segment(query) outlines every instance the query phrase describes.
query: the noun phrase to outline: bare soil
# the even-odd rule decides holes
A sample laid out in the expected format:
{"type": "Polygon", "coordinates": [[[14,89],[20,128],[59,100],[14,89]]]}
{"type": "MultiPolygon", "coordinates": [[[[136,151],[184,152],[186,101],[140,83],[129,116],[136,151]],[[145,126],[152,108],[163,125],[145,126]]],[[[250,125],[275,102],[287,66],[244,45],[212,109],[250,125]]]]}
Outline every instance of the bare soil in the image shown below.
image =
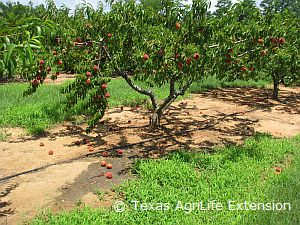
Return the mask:
{"type": "Polygon", "coordinates": [[[7,128],[8,138],[5,142],[0,142],[0,178],[49,164],[58,163],[44,169],[0,182],[0,224],[14,224],[30,219],[45,209],[51,209],[56,212],[71,209],[80,204],[85,204],[95,207],[110,207],[114,199],[114,193],[111,188],[124,180],[135,178],[130,169],[136,158],[160,158],[174,150],[181,148],[187,151],[211,151],[214,146],[233,144],[241,144],[245,138],[251,136],[256,132],[267,132],[278,137],[284,137],[293,136],[300,133],[300,88],[281,88],[279,101],[270,100],[271,90],[248,88],[228,88],[209,91],[201,94],[193,95],[188,99],[175,102],[167,112],[162,121],[162,129],[152,130],[148,127],[150,113],[141,108],[115,108],[108,111],[103,119],[102,123],[89,136],[84,132],[85,125],[79,126],[67,123],[54,127],[46,135],[34,137],[25,135],[23,130],[15,128],[7,128]],[[113,179],[107,179],[102,175],[108,170],[99,164],[103,160],[113,164],[111,171],[113,175],[113,179]],[[92,157],[85,157],[65,163],[60,162],[96,152],[100,152],[92,157]],[[123,156],[117,156],[115,150],[119,148],[124,150],[123,156]],[[109,157],[103,157],[100,153],[107,150],[109,157]],[[96,195],[98,189],[102,190],[100,198],[96,195]],[[83,139],[89,140],[90,144],[83,144],[83,139]],[[49,149],[53,151],[53,155],[48,154],[49,149]],[[78,146],[75,141],[81,141],[78,146]]]}

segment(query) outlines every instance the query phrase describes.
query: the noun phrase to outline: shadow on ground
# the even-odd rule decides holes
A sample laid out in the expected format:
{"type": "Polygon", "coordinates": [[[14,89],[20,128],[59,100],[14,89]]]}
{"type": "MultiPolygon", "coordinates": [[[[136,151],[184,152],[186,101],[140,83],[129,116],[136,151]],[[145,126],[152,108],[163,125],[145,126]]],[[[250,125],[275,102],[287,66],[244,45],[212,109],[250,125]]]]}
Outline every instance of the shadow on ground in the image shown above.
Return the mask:
{"type": "Polygon", "coordinates": [[[203,97],[216,99],[241,105],[245,105],[250,107],[254,109],[258,109],[266,111],[271,111],[272,107],[277,106],[275,105],[280,105],[280,110],[293,114],[300,114],[300,93],[290,91],[283,88],[279,93],[279,97],[276,101],[272,99],[272,89],[256,88],[227,88],[225,89],[217,89],[208,91],[200,94],[203,97]]]}
{"type": "Polygon", "coordinates": [[[1,209],[9,207],[10,204],[11,206],[11,202],[9,201],[2,201],[1,198],[2,198],[10,194],[12,190],[13,190],[19,185],[15,184],[11,184],[2,191],[0,192],[0,217],[6,217],[6,216],[14,214],[14,212],[15,210],[10,208],[3,210],[1,209]]]}

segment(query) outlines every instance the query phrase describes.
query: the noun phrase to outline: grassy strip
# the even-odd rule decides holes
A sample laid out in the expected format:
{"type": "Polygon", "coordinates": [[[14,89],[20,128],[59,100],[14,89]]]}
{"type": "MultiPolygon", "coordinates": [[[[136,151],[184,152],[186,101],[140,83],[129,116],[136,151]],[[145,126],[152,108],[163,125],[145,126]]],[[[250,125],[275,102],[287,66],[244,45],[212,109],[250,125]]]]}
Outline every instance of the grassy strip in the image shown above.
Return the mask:
{"type": "Polygon", "coordinates": [[[28,132],[32,134],[36,134],[40,133],[44,131],[52,124],[58,123],[63,121],[65,117],[65,114],[62,109],[62,105],[66,100],[64,96],[60,92],[60,85],[43,85],[34,95],[24,98],[22,96],[22,92],[27,89],[28,84],[17,84],[12,84],[0,85],[0,106],[1,104],[0,113],[0,127],[24,127],[28,132]]]}
{"type": "Polygon", "coordinates": [[[55,215],[48,213],[34,219],[29,223],[34,225],[41,224],[126,224],[237,224],[298,224],[294,222],[299,220],[299,200],[299,149],[300,137],[289,139],[276,139],[263,135],[259,135],[247,140],[243,146],[235,146],[217,149],[215,154],[206,154],[198,153],[192,154],[180,151],[171,155],[168,159],[152,160],[141,160],[136,163],[134,170],[139,179],[126,182],[115,190],[121,195],[120,199],[126,203],[126,210],[120,214],[112,210],[84,208],[55,215]],[[228,199],[240,204],[245,201],[258,203],[279,202],[291,202],[293,211],[268,211],[228,210],[228,199]],[[202,208],[208,208],[207,203],[215,199],[223,206],[223,210],[201,210],[193,209],[187,204],[185,209],[177,208],[179,200],[183,204],[201,201],[205,204],[202,208]],[[281,174],[276,174],[273,167],[280,164],[284,168],[281,174]],[[294,162],[290,164],[285,164],[287,157],[293,158],[294,162]],[[139,203],[148,203],[155,204],[154,209],[139,203]],[[138,201],[136,210],[133,201],[138,201]],[[290,181],[294,186],[285,183],[290,181]],[[162,207],[158,203],[165,203],[162,207]],[[160,210],[162,208],[169,210],[160,210]]]}
{"type": "Polygon", "coordinates": [[[268,213],[260,212],[256,219],[260,224],[269,225],[280,225],[284,224],[291,225],[296,225],[300,224],[300,173],[300,135],[296,140],[297,142],[298,150],[295,155],[291,160],[292,164],[290,168],[280,176],[278,178],[269,188],[269,192],[268,195],[270,199],[279,199],[283,202],[287,202],[291,204],[293,210],[289,211],[273,211],[268,213]]]}
{"type": "Polygon", "coordinates": [[[230,81],[222,80],[219,79],[215,76],[211,76],[205,78],[198,82],[192,84],[189,90],[192,93],[200,93],[207,90],[225,87],[254,87],[259,88],[267,86],[270,82],[266,80],[257,80],[259,81],[251,80],[243,80],[237,79],[234,81],[228,82],[230,81]]]}
{"type": "MultiPolygon", "coordinates": [[[[25,98],[22,97],[22,92],[26,89],[28,84],[7,84],[5,85],[0,85],[0,116],[0,127],[23,127],[31,134],[38,134],[43,132],[52,125],[66,120],[67,114],[62,109],[66,99],[60,92],[61,85],[44,85],[38,89],[37,93],[25,98]]],[[[125,106],[150,105],[147,96],[141,95],[130,88],[123,79],[113,79],[110,83],[108,89],[111,94],[110,103],[110,107],[125,106]]],[[[198,83],[194,84],[186,94],[185,96],[178,98],[186,98],[190,92],[196,93],[207,89],[220,87],[223,85],[228,85],[228,83],[221,82],[214,77],[209,77],[198,83]]],[[[168,94],[168,86],[164,86],[160,88],[154,88],[155,93],[159,99],[165,98],[168,94]]],[[[250,81],[246,82],[242,81],[236,81],[231,85],[242,86],[261,86],[262,82],[256,82],[250,81]]],[[[140,84],[143,88],[147,87],[140,84]]]]}

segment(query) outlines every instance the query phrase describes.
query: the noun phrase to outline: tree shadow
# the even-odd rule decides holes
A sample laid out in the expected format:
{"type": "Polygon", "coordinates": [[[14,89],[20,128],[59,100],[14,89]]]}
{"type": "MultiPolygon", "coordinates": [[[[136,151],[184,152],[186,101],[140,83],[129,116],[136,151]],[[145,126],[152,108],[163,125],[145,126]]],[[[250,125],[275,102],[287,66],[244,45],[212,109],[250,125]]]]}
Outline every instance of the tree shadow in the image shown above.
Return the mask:
{"type": "MultiPolygon", "coordinates": [[[[78,137],[81,140],[89,140],[96,149],[97,147],[97,152],[88,155],[98,157],[103,151],[107,151],[110,157],[119,157],[116,153],[116,149],[133,149],[127,158],[133,159],[153,157],[154,154],[156,158],[163,157],[173,150],[174,146],[184,149],[187,151],[194,151],[195,148],[199,151],[212,152],[215,145],[231,145],[237,143],[227,137],[238,137],[242,140],[254,134],[254,129],[251,127],[257,120],[245,118],[242,113],[234,113],[228,114],[221,112],[217,112],[212,115],[203,113],[198,113],[197,116],[188,114],[193,111],[197,112],[200,110],[197,107],[189,106],[183,102],[177,106],[171,106],[162,119],[162,125],[160,129],[152,129],[146,124],[140,124],[135,126],[133,122],[127,126],[116,121],[104,121],[95,128],[92,135],[86,134],[84,129],[77,125],[67,125],[59,131],[50,134],[47,138],[54,140],[59,137],[68,136],[78,137]],[[216,132],[218,141],[209,140],[209,139],[198,142],[195,139],[194,133],[199,131],[206,132],[216,132]],[[224,123],[232,124],[228,128],[224,123]],[[118,139],[112,140],[117,137],[118,139]]],[[[73,143],[65,144],[65,146],[74,147],[79,144],[73,143]]],[[[252,109],[247,112],[256,111],[252,109]]]]}
{"type": "MultiPolygon", "coordinates": [[[[171,111],[168,116],[164,116],[162,120],[162,128],[153,130],[145,126],[135,127],[136,134],[142,141],[133,145],[128,141],[128,137],[124,133],[120,135],[120,141],[113,147],[128,148],[135,148],[139,150],[136,154],[130,155],[129,158],[146,158],[151,157],[154,153],[156,158],[164,157],[164,156],[172,151],[172,147],[176,146],[177,148],[181,148],[187,151],[194,151],[196,145],[198,151],[212,152],[214,147],[219,144],[226,145],[237,144],[227,136],[236,136],[243,140],[247,137],[251,136],[255,133],[252,125],[258,120],[249,119],[242,116],[244,114],[238,113],[226,114],[221,112],[214,115],[203,115],[199,118],[190,117],[187,119],[182,120],[179,116],[181,114],[180,109],[173,106],[170,111],[171,111]],[[223,135],[218,137],[220,141],[214,142],[210,140],[204,140],[199,143],[195,144],[193,133],[199,131],[218,132],[223,135]],[[231,127],[228,127],[221,125],[226,122],[230,123],[234,122],[231,127]]],[[[118,130],[126,132],[126,128],[123,127],[118,130]]],[[[111,126],[117,126],[117,124],[112,123],[111,126]]]]}
{"type": "Polygon", "coordinates": [[[273,107],[278,106],[280,110],[293,114],[297,114],[300,113],[300,93],[293,92],[288,90],[284,89],[280,91],[278,100],[272,100],[272,90],[263,88],[247,88],[234,88],[218,89],[210,90],[199,95],[207,98],[211,98],[234,103],[239,105],[243,105],[248,106],[252,108],[261,110],[266,111],[271,111],[273,107]]]}
{"type": "MultiPolygon", "coordinates": [[[[6,216],[14,214],[15,210],[16,209],[7,208],[9,209],[2,209],[5,208],[10,207],[11,203],[10,201],[1,201],[1,198],[0,201],[0,217],[6,217],[6,216]]],[[[17,184],[13,184],[9,185],[9,186],[5,188],[5,190],[0,192],[0,197],[2,198],[10,194],[12,190],[13,190],[19,185],[17,184]]]]}
{"type": "MultiPolygon", "coordinates": [[[[131,123],[124,122],[124,117],[121,121],[102,120],[100,124],[94,129],[93,134],[86,134],[84,128],[81,126],[73,124],[66,125],[56,132],[52,133],[47,136],[50,140],[54,140],[59,137],[69,136],[77,138],[81,140],[88,139],[92,144],[97,149],[95,153],[87,154],[87,156],[96,156],[104,151],[108,151],[111,157],[118,157],[115,151],[117,148],[128,149],[134,149],[131,153],[127,155],[130,159],[136,158],[159,157],[163,156],[175,148],[182,148],[188,151],[194,151],[195,149],[206,152],[212,152],[215,145],[232,145],[247,138],[255,133],[253,126],[258,120],[245,117],[244,112],[236,113],[227,113],[221,112],[214,108],[212,111],[200,110],[194,105],[189,105],[188,102],[182,101],[182,103],[170,107],[165,113],[161,121],[161,129],[151,129],[145,121],[141,122],[136,119],[131,123]],[[211,134],[211,138],[205,136],[211,134]]],[[[247,112],[254,112],[258,110],[271,111],[274,106],[280,106],[280,109],[289,112],[300,112],[296,105],[300,104],[300,94],[283,90],[279,101],[275,101],[270,98],[271,90],[256,88],[228,88],[208,91],[199,95],[205,98],[217,99],[236,104],[249,106],[251,108],[247,112]]],[[[130,112],[145,116],[148,112],[141,110],[134,109],[130,112]]],[[[74,147],[79,144],[74,142],[65,144],[65,146],[74,147]]],[[[112,112],[118,113],[123,110],[115,108],[112,112]]],[[[135,118],[131,116],[127,119],[135,118]]]]}

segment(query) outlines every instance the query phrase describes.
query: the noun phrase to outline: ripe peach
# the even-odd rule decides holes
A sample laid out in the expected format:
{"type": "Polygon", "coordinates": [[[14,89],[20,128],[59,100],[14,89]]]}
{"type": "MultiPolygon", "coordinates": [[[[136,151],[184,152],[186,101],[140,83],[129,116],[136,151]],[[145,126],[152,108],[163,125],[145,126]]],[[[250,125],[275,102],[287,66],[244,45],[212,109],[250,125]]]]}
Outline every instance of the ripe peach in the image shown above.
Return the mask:
{"type": "Polygon", "coordinates": [[[149,59],[149,55],[145,53],[143,56],[143,58],[145,61],[149,59]]]}
{"type": "Polygon", "coordinates": [[[104,157],[108,157],[109,153],[105,151],[100,154],[104,157]]]}
{"type": "Polygon", "coordinates": [[[95,71],[99,71],[99,67],[96,65],[95,64],[93,68],[94,70],[95,71]]]}
{"type": "Polygon", "coordinates": [[[194,53],[194,59],[197,60],[201,57],[200,56],[199,53],[194,53]]]}
{"type": "Polygon", "coordinates": [[[106,167],[108,169],[112,169],[113,165],[112,167],[112,164],[107,164],[106,167]]]}
{"type": "Polygon", "coordinates": [[[183,63],[182,62],[178,62],[177,65],[179,70],[182,70],[183,66],[183,63]]]}
{"type": "Polygon", "coordinates": [[[105,175],[107,179],[112,179],[112,173],[111,172],[107,172],[105,175]]]}
{"type": "Polygon", "coordinates": [[[285,38],[284,37],[280,37],[278,41],[279,41],[280,44],[284,44],[285,42],[285,38]]]}
{"type": "Polygon", "coordinates": [[[246,71],[247,69],[244,65],[241,69],[242,71],[246,71]]]}
{"type": "Polygon", "coordinates": [[[35,86],[37,86],[39,83],[40,82],[36,79],[32,81],[32,85],[35,86]]]}
{"type": "Polygon", "coordinates": [[[192,60],[189,56],[186,60],[186,64],[189,65],[190,65],[192,60]]]}
{"type": "Polygon", "coordinates": [[[120,157],[121,156],[123,155],[123,150],[119,149],[118,148],[117,153],[120,157]]]}

